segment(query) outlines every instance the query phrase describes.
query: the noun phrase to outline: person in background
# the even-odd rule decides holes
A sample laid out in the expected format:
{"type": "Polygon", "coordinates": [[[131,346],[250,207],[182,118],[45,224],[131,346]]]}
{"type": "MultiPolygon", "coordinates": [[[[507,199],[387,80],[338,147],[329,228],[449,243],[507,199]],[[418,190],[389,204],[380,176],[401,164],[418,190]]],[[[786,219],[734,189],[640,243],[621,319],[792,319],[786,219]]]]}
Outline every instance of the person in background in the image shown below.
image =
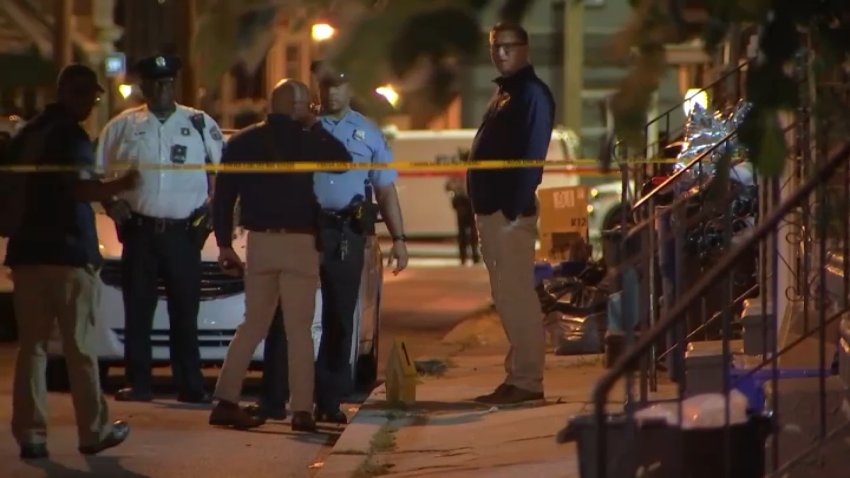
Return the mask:
{"type": "MultiPolygon", "coordinates": [[[[451,195],[451,203],[456,215],[458,231],[458,239],[459,254],[461,265],[465,265],[471,254],[472,264],[480,263],[480,258],[478,233],[474,215],[463,175],[452,176],[446,181],[445,190],[451,195]]],[[[460,151],[460,156],[465,160],[468,156],[468,151],[460,151]]]]}
{"type": "MultiPolygon", "coordinates": [[[[244,429],[262,425],[267,417],[239,407],[243,381],[253,353],[261,340],[267,336],[276,309],[280,303],[286,338],[281,334],[278,340],[287,340],[289,389],[292,393],[290,403],[293,414],[291,426],[294,431],[315,431],[316,427],[312,413],[314,400],[314,349],[311,329],[314,314],[316,291],[319,285],[318,205],[313,190],[313,173],[221,174],[214,209],[215,236],[220,250],[219,263],[224,271],[245,276],[246,316],[230,344],[215,391],[218,402],[209,417],[209,424],[244,429]],[[233,213],[237,198],[240,203],[240,223],[248,231],[245,266],[232,247],[233,213]]],[[[309,110],[309,90],[304,83],[284,79],[275,88],[270,99],[271,112],[265,122],[242,130],[230,139],[223,162],[227,164],[237,162],[350,161],[350,156],[343,145],[323,130],[309,110]]]]}
{"type": "MultiPolygon", "coordinates": [[[[211,403],[211,396],[204,389],[198,340],[198,318],[201,288],[201,250],[208,234],[208,205],[213,193],[212,177],[200,169],[186,170],[157,170],[143,171],[141,186],[116,196],[107,206],[107,213],[115,221],[122,244],[121,279],[125,319],[125,352],[127,387],[118,391],[114,397],[120,401],[152,401],[151,330],[159,298],[158,281],[163,279],[168,308],[170,336],[170,356],[174,381],[178,391],[178,401],[188,403],[211,403]]],[[[124,162],[146,165],[199,165],[220,163],[224,137],[215,121],[204,112],[175,103],[175,79],[182,62],[173,56],[153,56],[140,61],[136,67],[141,78],[146,104],[123,112],[106,124],[98,140],[97,158],[106,171],[124,162]]]]}
{"type": "MultiPolygon", "coordinates": [[[[538,212],[536,191],[542,179],[543,167],[470,170],[467,175],[470,194],[480,233],[483,258],[489,274],[492,296],[510,344],[510,349],[505,361],[506,379],[492,393],[475,398],[481,402],[491,404],[512,404],[543,399],[543,375],[545,359],[545,338],[538,299],[534,289],[534,267],[538,212]]],[[[475,161],[520,159],[525,160],[545,160],[554,124],[554,101],[550,90],[537,76],[529,59],[528,33],[520,25],[501,23],[491,29],[489,37],[490,57],[500,75],[495,81],[497,88],[472,145],[470,160],[475,161]]]]}
{"type": "Polygon", "coordinates": [[[80,453],[95,454],[124,442],[131,429],[125,421],[110,422],[108,407],[102,393],[98,369],[96,315],[101,262],[94,213],[90,202],[106,200],[112,196],[135,187],[139,179],[139,172],[132,170],[114,181],[104,182],[94,178],[91,170],[95,165],[92,142],[80,123],[88,118],[100,93],[104,92],[94,71],[84,65],[72,64],[62,69],[57,82],[58,101],[49,105],[12,140],[7,154],[16,158],[27,158],[27,163],[49,163],[80,167],[79,172],[34,174],[26,179],[19,224],[12,227],[5,262],[12,270],[14,284],[13,302],[19,331],[13,390],[12,432],[19,445],[21,459],[47,458],[47,396],[46,383],[47,345],[56,324],[60,333],[74,407],[80,453]]]}

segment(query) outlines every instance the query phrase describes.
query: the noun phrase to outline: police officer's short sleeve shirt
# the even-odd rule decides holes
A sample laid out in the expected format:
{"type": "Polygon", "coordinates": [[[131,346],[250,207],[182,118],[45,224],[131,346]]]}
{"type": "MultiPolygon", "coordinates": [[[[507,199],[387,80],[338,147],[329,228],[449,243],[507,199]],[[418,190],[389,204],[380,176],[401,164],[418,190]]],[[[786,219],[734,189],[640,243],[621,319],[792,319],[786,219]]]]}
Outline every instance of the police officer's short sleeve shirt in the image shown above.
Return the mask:
{"type": "MultiPolygon", "coordinates": [[[[375,163],[388,164],[392,162],[392,154],[382,133],[376,125],[358,112],[350,111],[341,119],[337,120],[329,116],[320,117],[322,126],[344,145],[356,163],[375,163]]],[[[355,195],[363,195],[367,178],[375,188],[391,185],[397,179],[397,171],[388,169],[370,170],[354,170],[341,174],[318,172],[314,178],[314,190],[321,206],[326,209],[338,210],[347,206],[355,195]]]]}
{"type": "Polygon", "coordinates": [[[119,197],[128,201],[132,210],[139,214],[159,218],[184,219],[204,203],[208,196],[207,172],[200,169],[168,169],[172,165],[202,165],[206,162],[220,164],[223,144],[223,136],[216,122],[203,112],[178,104],[176,111],[163,123],[144,106],[122,112],[107,124],[98,139],[97,158],[99,165],[107,172],[115,172],[128,165],[140,167],[141,175],[140,185],[134,190],[122,193],[119,197]],[[203,118],[203,138],[192,120],[199,115],[203,118]]]}

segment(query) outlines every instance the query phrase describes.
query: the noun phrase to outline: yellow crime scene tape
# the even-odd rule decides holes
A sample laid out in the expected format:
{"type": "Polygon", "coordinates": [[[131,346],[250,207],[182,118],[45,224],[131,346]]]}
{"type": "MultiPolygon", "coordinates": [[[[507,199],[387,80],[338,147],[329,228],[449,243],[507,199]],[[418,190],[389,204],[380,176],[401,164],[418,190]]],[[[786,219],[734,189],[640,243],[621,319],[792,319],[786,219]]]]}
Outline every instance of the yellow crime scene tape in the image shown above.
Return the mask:
{"type": "MultiPolygon", "coordinates": [[[[318,162],[246,162],[222,164],[177,164],[137,163],[126,161],[111,162],[107,172],[118,172],[134,169],[142,171],[204,171],[214,173],[255,173],[259,172],[276,173],[299,172],[316,172],[320,171],[333,172],[353,170],[382,170],[443,172],[462,171],[473,169],[498,169],[532,167],[557,168],[566,173],[584,173],[602,172],[599,161],[593,159],[571,160],[504,160],[467,161],[461,162],[415,162],[403,161],[388,163],[318,162]]],[[[93,171],[101,174],[105,172],[103,168],[53,164],[25,164],[21,165],[0,165],[0,172],[34,173],[93,171]]],[[[612,164],[607,174],[618,175],[620,165],[672,164],[678,161],[665,159],[649,160],[641,159],[621,161],[612,164]]]]}

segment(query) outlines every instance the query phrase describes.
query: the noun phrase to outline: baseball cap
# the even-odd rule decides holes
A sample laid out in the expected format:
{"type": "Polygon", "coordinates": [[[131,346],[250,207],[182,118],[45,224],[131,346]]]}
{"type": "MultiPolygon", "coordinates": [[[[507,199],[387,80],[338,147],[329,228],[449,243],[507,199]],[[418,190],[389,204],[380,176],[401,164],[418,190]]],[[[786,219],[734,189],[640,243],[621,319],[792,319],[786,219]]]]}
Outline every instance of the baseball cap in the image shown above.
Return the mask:
{"type": "Polygon", "coordinates": [[[105,91],[104,87],[100,84],[97,75],[94,70],[87,66],[82,64],[75,63],[65,66],[60,72],[57,79],[57,87],[61,87],[74,82],[78,82],[87,85],[101,93],[105,91]]]}

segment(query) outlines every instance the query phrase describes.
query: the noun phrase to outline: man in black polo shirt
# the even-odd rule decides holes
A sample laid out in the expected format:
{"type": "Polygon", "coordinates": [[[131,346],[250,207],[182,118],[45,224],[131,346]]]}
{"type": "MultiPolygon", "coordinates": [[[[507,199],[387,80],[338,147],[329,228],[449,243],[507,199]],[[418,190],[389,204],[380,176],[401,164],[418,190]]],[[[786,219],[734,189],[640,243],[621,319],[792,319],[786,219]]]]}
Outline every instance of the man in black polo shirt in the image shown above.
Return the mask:
{"type": "MultiPolygon", "coordinates": [[[[133,171],[116,180],[105,183],[93,178],[90,169],[77,172],[48,172],[31,174],[26,180],[24,205],[20,225],[12,232],[7,249],[6,263],[12,270],[14,285],[14,305],[19,331],[19,349],[15,368],[12,429],[24,459],[47,458],[46,346],[56,322],[61,334],[77,422],[80,453],[93,454],[122,443],[129,433],[129,426],[121,421],[110,423],[99,380],[95,321],[95,310],[99,284],[98,272],[102,261],[99,251],[94,214],[89,201],[103,201],[120,192],[135,187],[139,172],[133,171]]],[[[102,89],[93,70],[81,65],[70,65],[61,72],[58,81],[58,102],[49,105],[12,142],[9,153],[16,158],[29,158],[22,162],[91,168],[95,164],[93,146],[87,133],[79,124],[89,116],[102,89]]]]}
{"type": "MultiPolygon", "coordinates": [[[[319,207],[313,191],[313,173],[236,173],[219,175],[214,202],[214,231],[220,250],[219,262],[223,270],[245,274],[246,319],[239,327],[229,347],[214,394],[218,402],[209,419],[209,424],[246,428],[260,426],[266,418],[253,415],[238,406],[243,380],[254,351],[266,335],[279,302],[282,310],[287,341],[293,431],[313,431],[314,352],[311,328],[319,279],[319,250],[316,236],[319,207]],[[240,202],[240,223],[248,232],[245,266],[232,247],[233,213],[237,197],[240,202]]],[[[270,102],[272,111],[265,122],[245,129],[231,138],[225,151],[223,164],[245,162],[352,161],[343,145],[323,130],[309,111],[310,92],[305,84],[284,79],[273,91],[270,102]]]]}

